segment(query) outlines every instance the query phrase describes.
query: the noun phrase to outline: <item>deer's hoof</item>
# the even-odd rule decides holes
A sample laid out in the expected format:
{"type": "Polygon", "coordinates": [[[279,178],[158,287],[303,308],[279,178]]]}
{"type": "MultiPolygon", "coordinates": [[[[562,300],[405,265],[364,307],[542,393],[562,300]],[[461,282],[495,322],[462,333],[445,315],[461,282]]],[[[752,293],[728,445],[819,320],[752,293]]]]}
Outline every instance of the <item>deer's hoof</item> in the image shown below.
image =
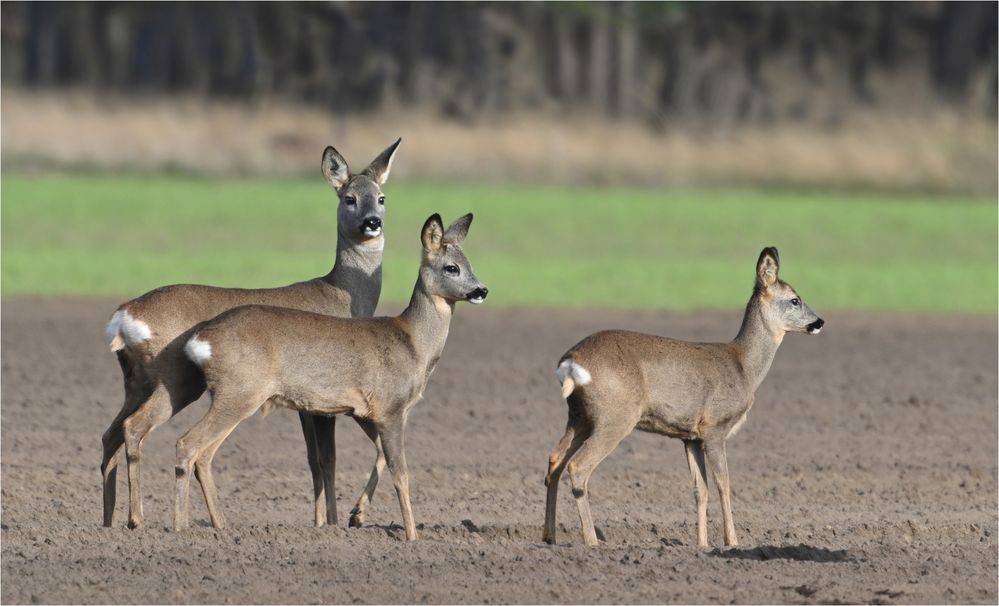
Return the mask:
{"type": "Polygon", "coordinates": [[[130,519],[127,524],[127,528],[132,529],[140,529],[145,525],[141,519],[130,519]]]}
{"type": "Polygon", "coordinates": [[[349,527],[355,528],[359,528],[363,526],[364,518],[363,514],[354,513],[356,514],[352,514],[349,520],[349,527]]]}

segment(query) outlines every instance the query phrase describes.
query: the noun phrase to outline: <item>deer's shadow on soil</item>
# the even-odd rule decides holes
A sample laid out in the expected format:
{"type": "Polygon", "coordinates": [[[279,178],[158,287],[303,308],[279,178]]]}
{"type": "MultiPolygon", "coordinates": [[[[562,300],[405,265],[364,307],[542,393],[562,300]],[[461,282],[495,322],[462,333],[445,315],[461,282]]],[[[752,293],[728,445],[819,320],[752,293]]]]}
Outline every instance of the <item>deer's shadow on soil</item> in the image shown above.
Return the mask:
{"type": "Polygon", "coordinates": [[[754,560],[760,561],[775,560],[784,560],[807,561],[824,563],[835,562],[853,562],[856,558],[844,550],[833,550],[802,544],[791,546],[784,546],[762,545],[749,548],[715,549],[708,553],[715,557],[754,560]]]}

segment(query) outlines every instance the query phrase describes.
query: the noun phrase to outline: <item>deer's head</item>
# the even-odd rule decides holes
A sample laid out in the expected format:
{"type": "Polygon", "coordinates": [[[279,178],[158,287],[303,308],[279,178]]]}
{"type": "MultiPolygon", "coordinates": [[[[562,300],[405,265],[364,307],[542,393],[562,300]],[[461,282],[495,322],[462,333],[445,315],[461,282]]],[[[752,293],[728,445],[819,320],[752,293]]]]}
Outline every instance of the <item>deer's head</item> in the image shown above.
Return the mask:
{"type": "Polygon", "coordinates": [[[477,304],[484,302],[489,290],[474,275],[470,262],[463,252],[462,245],[473,218],[472,214],[468,214],[458,219],[445,230],[439,215],[436,213],[427,219],[421,231],[421,239],[423,246],[423,254],[420,275],[427,293],[441,298],[450,303],[462,300],[477,304]]]}
{"type": "Polygon", "coordinates": [[[380,154],[360,173],[352,174],[345,159],[336,149],[330,146],[324,150],[322,162],[322,172],[327,181],[335,190],[339,198],[337,214],[339,235],[353,242],[366,243],[382,242],[385,199],[381,186],[387,181],[395,154],[401,142],[400,138],[380,154]]]}

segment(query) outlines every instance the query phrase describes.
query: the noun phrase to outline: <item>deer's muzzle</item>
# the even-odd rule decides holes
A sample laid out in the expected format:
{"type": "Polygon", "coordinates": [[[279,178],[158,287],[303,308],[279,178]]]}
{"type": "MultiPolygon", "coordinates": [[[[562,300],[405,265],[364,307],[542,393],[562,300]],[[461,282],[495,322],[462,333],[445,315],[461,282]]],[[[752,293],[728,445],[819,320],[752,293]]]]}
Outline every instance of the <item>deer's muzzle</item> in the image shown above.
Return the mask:
{"type": "Polygon", "coordinates": [[[479,287],[470,292],[466,295],[466,299],[470,302],[474,304],[480,304],[484,301],[488,294],[488,288],[484,287],[479,287]]]}
{"type": "Polygon", "coordinates": [[[382,222],[380,218],[376,217],[366,217],[361,225],[360,230],[362,234],[368,237],[376,237],[382,233],[382,222]]]}

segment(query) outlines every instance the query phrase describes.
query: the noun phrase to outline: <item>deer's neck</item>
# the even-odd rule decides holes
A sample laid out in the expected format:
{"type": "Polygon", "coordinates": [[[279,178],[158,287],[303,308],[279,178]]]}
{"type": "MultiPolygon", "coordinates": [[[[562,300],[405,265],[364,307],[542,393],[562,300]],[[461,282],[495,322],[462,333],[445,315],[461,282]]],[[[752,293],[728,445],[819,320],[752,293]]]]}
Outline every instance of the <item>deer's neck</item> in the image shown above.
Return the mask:
{"type": "Polygon", "coordinates": [[[331,270],[322,280],[345,293],[350,299],[351,317],[372,317],[376,308],[382,287],[382,256],[384,245],[383,237],[360,243],[351,240],[342,235],[338,236],[335,262],[331,270]]]}
{"type": "Polygon", "coordinates": [[[754,391],[765,377],[784,336],[784,331],[774,331],[769,328],[764,317],[764,309],[758,297],[754,296],[748,303],[740,331],[732,343],[740,359],[744,375],[754,391]]]}
{"type": "Polygon", "coordinates": [[[454,307],[454,303],[428,293],[421,276],[416,285],[410,303],[400,316],[401,321],[408,327],[417,355],[432,364],[438,359],[443,351],[447,338],[454,307]]]}

